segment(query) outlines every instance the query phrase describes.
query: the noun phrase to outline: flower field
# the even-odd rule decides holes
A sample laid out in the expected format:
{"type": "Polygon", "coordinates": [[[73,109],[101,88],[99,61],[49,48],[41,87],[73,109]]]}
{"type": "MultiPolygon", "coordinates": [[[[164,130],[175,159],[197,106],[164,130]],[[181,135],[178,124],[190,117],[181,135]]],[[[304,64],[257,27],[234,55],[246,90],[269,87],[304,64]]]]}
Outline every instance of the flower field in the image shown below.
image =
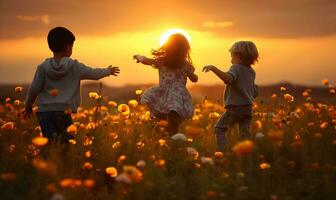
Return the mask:
{"type": "MultiPolygon", "coordinates": [[[[149,112],[145,106],[138,103],[142,90],[134,91],[137,98],[121,103],[102,98],[100,94],[93,91],[87,95],[96,103],[94,107],[81,107],[78,112],[72,115],[74,123],[67,128],[67,134],[72,134],[75,139],[69,141],[69,144],[61,144],[43,137],[35,116],[29,120],[22,117],[23,101],[21,93],[27,88],[16,87],[17,98],[8,98],[0,105],[0,195],[1,199],[147,199],[266,199],[270,200],[295,199],[336,199],[336,105],[322,103],[313,99],[311,94],[315,92],[308,89],[302,92],[305,102],[296,102],[295,97],[288,93],[284,87],[264,101],[257,101],[253,107],[254,112],[251,130],[252,134],[250,141],[239,138],[237,126],[227,135],[230,145],[225,152],[217,152],[213,125],[224,111],[223,106],[205,99],[196,104],[194,117],[183,123],[178,134],[169,137],[165,130],[168,122],[151,120],[149,112]]],[[[324,79],[323,84],[329,87],[329,92],[324,95],[335,95],[335,88],[324,79]]],[[[54,96],[57,92],[51,91],[54,96]]]]}

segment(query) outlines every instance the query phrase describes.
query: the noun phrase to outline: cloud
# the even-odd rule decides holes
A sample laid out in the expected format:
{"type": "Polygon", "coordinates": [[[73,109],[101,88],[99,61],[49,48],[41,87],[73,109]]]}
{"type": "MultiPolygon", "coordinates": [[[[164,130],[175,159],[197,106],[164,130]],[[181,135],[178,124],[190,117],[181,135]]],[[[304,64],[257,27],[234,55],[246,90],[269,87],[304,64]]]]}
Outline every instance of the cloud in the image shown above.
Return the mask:
{"type": "Polygon", "coordinates": [[[222,28],[226,28],[232,26],[233,26],[234,23],[231,21],[206,21],[202,23],[202,26],[210,28],[215,28],[213,27],[222,28]]]}
{"type": "Polygon", "coordinates": [[[44,24],[48,24],[50,23],[49,16],[47,15],[36,16],[22,15],[18,15],[15,17],[19,20],[26,21],[39,21],[43,23],[44,24]]]}
{"type": "Polygon", "coordinates": [[[254,0],[234,1],[212,0],[205,1],[201,0],[172,0],[168,1],[146,0],[139,1],[135,0],[101,0],[97,1],[87,0],[60,0],[56,1],[36,0],[27,1],[23,0],[1,0],[0,26],[5,28],[0,28],[0,39],[9,39],[26,37],[30,36],[35,37],[45,36],[50,28],[57,26],[67,26],[76,33],[89,36],[109,35],[119,32],[145,32],[171,25],[199,31],[213,32],[219,37],[226,37],[230,36],[239,37],[293,38],[327,36],[336,34],[336,26],[332,26],[336,20],[336,1],[332,0],[254,0]],[[29,22],[42,22],[40,23],[27,23],[29,22]],[[58,6],[62,4],[62,9],[58,6]]]}

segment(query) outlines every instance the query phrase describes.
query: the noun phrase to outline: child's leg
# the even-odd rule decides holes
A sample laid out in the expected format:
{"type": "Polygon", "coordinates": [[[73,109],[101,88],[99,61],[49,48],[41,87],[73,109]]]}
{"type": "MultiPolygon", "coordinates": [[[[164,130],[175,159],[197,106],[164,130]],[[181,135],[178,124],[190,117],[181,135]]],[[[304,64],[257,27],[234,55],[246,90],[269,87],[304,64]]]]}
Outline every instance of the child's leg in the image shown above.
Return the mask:
{"type": "Polygon", "coordinates": [[[170,111],[168,114],[168,131],[170,135],[173,135],[177,133],[179,129],[179,125],[181,124],[182,120],[182,119],[176,111],[170,111]]]}
{"type": "Polygon", "coordinates": [[[240,119],[238,123],[239,123],[239,129],[240,137],[248,139],[251,138],[250,128],[251,126],[252,116],[248,115],[243,115],[241,119],[240,119]]]}
{"type": "Polygon", "coordinates": [[[233,126],[236,121],[236,117],[228,112],[227,110],[220,118],[216,124],[215,125],[215,131],[217,143],[217,147],[219,151],[224,151],[227,145],[226,135],[230,127],[231,128],[233,126]]]}
{"type": "Polygon", "coordinates": [[[55,121],[55,119],[52,112],[38,112],[37,115],[39,122],[39,124],[41,128],[43,136],[46,137],[51,140],[55,139],[57,135],[57,131],[54,123],[55,121]]]}
{"type": "Polygon", "coordinates": [[[74,139],[74,136],[67,133],[67,129],[72,123],[72,119],[70,114],[65,114],[65,113],[61,111],[59,112],[55,112],[55,116],[56,120],[55,124],[57,132],[59,135],[61,139],[61,143],[67,143],[70,139],[74,139]]]}

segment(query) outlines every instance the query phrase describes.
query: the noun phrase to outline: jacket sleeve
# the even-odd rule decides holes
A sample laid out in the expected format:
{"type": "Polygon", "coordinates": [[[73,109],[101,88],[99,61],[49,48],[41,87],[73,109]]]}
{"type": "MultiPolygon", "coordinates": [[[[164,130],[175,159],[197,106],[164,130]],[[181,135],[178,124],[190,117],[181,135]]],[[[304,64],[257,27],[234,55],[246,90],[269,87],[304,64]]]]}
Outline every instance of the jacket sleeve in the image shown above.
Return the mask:
{"type": "Polygon", "coordinates": [[[35,74],[29,89],[27,95],[25,103],[26,108],[28,108],[32,107],[38,95],[43,88],[45,80],[45,75],[43,70],[42,65],[39,65],[36,70],[35,74]]]}
{"type": "Polygon", "coordinates": [[[78,68],[79,72],[79,76],[81,80],[98,80],[100,79],[111,75],[110,68],[111,67],[103,68],[92,68],[76,61],[76,64],[78,68]]]}

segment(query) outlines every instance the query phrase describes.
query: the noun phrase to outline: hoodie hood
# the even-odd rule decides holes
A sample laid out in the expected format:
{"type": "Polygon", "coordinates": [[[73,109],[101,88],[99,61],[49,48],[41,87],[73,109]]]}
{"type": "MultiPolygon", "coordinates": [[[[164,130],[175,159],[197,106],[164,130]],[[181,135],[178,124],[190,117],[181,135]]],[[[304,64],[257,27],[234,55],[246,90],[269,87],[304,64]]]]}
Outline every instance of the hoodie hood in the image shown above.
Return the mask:
{"type": "Polygon", "coordinates": [[[44,68],[47,75],[49,77],[52,79],[56,80],[60,79],[66,75],[72,67],[75,61],[68,57],[63,57],[58,64],[54,59],[54,58],[47,58],[43,64],[43,68],[44,68]]]}

